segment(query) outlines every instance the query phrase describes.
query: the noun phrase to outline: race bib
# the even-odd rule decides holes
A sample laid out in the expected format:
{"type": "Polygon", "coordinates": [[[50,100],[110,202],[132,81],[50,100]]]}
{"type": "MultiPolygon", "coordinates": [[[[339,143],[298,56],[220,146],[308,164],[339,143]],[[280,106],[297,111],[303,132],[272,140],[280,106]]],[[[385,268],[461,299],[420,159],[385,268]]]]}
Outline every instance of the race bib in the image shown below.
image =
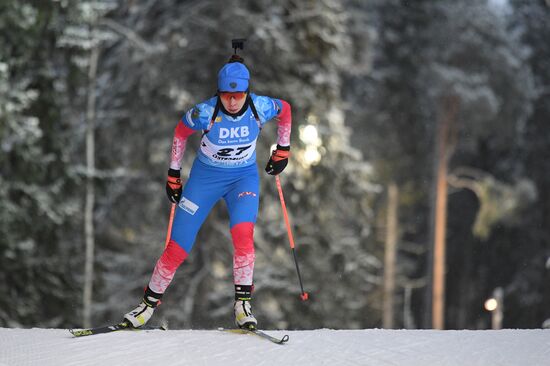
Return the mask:
{"type": "Polygon", "coordinates": [[[251,158],[253,158],[256,146],[256,140],[240,143],[238,138],[235,139],[236,144],[216,144],[209,140],[206,136],[202,138],[200,150],[205,156],[212,161],[222,165],[239,165],[248,163],[251,158]]]}

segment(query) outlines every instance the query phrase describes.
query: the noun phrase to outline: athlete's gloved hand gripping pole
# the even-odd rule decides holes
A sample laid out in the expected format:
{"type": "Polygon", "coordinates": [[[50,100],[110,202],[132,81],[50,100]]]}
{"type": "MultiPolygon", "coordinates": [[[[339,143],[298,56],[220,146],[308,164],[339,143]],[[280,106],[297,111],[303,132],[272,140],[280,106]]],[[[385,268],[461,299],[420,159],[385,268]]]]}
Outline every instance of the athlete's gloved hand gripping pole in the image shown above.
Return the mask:
{"type": "Polygon", "coordinates": [[[283,146],[277,145],[277,149],[273,151],[267,164],[265,170],[268,174],[273,175],[278,175],[284,170],[288,163],[288,159],[290,155],[290,146],[283,146]]]}
{"type": "Polygon", "coordinates": [[[182,190],[182,185],[180,175],[180,170],[170,169],[169,168],[168,172],[166,187],[166,192],[169,200],[173,203],[177,204],[181,198],[182,190]]]}

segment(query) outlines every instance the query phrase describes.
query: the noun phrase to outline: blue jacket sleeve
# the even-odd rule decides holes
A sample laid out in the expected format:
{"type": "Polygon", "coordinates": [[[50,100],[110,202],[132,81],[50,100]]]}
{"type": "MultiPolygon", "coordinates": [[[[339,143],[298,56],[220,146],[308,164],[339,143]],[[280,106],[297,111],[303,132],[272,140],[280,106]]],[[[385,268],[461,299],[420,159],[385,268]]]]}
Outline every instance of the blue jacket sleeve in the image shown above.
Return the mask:
{"type": "Polygon", "coordinates": [[[282,102],[278,99],[265,96],[257,96],[251,93],[251,97],[258,114],[259,118],[262,125],[276,117],[282,109],[282,102]]]}

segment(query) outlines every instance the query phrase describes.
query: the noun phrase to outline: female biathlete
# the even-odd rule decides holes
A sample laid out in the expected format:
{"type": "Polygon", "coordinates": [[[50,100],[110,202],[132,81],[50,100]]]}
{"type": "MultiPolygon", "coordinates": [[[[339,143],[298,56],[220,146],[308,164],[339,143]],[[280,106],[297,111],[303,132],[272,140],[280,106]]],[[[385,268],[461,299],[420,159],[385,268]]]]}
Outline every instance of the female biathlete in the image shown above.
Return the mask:
{"type": "Polygon", "coordinates": [[[135,327],[143,326],[151,317],[178,268],[190,253],[199,229],[216,202],[224,198],[229,212],[231,237],[234,249],[233,268],[235,291],[234,313],[237,327],[255,329],[258,322],[252,313],[250,304],[253,288],[253,274],[255,258],[253,235],[259,204],[259,178],[256,162],[256,143],[263,125],[273,119],[277,121],[278,127],[277,147],[272,153],[265,169],[269,175],[278,175],[286,167],[290,153],[291,109],[286,101],[265,96],[259,96],[249,92],[250,74],[242,59],[236,53],[219,71],[217,81],[218,87],[217,96],[196,105],[187,112],[178,123],[174,135],[166,188],[169,199],[177,205],[170,240],[156,265],[141,302],[135,309],[125,314],[124,318],[135,327]],[[197,131],[202,131],[201,142],[188,179],[183,189],[180,174],[181,164],[188,137],[197,131]]]}

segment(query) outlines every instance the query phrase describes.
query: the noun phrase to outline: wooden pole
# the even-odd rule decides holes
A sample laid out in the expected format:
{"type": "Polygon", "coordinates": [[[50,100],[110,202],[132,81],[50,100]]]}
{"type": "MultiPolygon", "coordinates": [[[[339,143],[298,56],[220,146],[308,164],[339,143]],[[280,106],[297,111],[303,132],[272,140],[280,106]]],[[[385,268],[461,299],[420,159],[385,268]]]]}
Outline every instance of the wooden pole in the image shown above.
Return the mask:
{"type": "Polygon", "coordinates": [[[450,134],[455,120],[458,107],[458,97],[448,97],[444,103],[444,108],[441,120],[438,127],[437,144],[437,159],[436,195],[435,210],[433,268],[432,318],[432,327],[435,329],[444,329],[445,325],[444,320],[445,299],[446,245],[447,199],[447,195],[448,187],[447,183],[449,152],[451,151],[450,144],[450,134]]]}

